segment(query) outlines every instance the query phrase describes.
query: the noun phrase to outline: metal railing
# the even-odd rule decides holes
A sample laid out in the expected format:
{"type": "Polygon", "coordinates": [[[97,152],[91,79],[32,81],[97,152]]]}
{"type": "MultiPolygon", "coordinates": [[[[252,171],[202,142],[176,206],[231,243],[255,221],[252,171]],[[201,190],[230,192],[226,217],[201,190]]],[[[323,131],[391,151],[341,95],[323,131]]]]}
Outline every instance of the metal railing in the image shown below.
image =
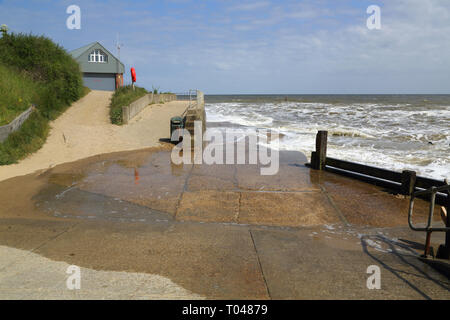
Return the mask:
{"type": "Polygon", "coordinates": [[[185,109],[181,116],[182,117],[184,117],[188,110],[197,106],[197,90],[193,89],[191,89],[186,92],[178,93],[176,93],[177,97],[177,100],[189,101],[188,107],[185,109]]]}
{"type": "MultiPolygon", "coordinates": [[[[412,230],[417,231],[427,232],[427,237],[426,239],[424,257],[428,256],[430,246],[431,236],[431,232],[450,232],[450,226],[444,227],[432,227],[435,205],[436,197],[437,193],[447,193],[448,197],[450,194],[450,185],[443,185],[445,186],[436,187],[434,186],[428,189],[415,192],[411,194],[409,209],[408,214],[408,222],[409,226],[412,230]],[[414,226],[412,219],[413,214],[414,202],[415,197],[423,196],[426,195],[431,195],[430,202],[429,213],[426,227],[420,227],[414,226]]],[[[447,216],[447,223],[449,220],[447,216]]]]}
{"type": "Polygon", "coordinates": [[[193,89],[191,89],[185,92],[181,92],[175,93],[177,97],[178,100],[182,100],[187,101],[187,100],[192,101],[197,99],[197,90],[193,89]]]}

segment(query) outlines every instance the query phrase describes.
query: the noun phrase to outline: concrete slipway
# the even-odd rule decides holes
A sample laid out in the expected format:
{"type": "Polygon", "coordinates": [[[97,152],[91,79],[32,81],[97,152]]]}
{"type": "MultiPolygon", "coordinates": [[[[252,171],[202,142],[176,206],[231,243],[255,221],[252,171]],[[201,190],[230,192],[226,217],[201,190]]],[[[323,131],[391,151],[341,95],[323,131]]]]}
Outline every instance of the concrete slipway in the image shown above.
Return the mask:
{"type": "MultiPolygon", "coordinates": [[[[90,299],[94,298],[123,299],[209,298],[214,299],[450,299],[449,280],[418,260],[424,241],[424,234],[411,232],[407,226],[407,200],[388,193],[376,187],[329,173],[310,170],[304,166],[306,159],[300,153],[282,152],[279,173],[274,176],[260,176],[258,166],[228,165],[173,165],[170,160],[170,145],[151,149],[101,155],[57,166],[45,171],[0,182],[0,298],[5,299],[90,299]],[[81,289],[72,291],[66,288],[67,268],[70,264],[81,267],[81,289]],[[377,265],[381,270],[381,290],[369,290],[366,285],[367,267],[377,265]]],[[[425,221],[428,204],[418,201],[415,217],[419,223],[425,221]]],[[[443,243],[443,234],[433,234],[432,243],[443,243]]]]}

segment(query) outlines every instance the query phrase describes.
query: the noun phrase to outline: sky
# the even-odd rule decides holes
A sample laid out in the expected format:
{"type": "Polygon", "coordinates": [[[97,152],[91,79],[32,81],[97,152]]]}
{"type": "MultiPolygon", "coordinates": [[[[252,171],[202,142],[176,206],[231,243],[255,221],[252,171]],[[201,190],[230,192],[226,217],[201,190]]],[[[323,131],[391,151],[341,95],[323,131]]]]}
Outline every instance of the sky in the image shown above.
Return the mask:
{"type": "Polygon", "coordinates": [[[126,68],[125,82],[130,83],[129,69],[135,67],[137,75],[137,85],[150,89],[154,87],[163,91],[184,92],[190,89],[199,89],[208,94],[365,94],[420,94],[450,94],[450,0],[298,0],[148,0],[144,1],[104,0],[100,1],[0,0],[0,24],[7,24],[11,32],[21,32],[47,36],[69,51],[97,40],[115,55],[118,34],[122,45],[120,57],[126,68]],[[78,5],[81,10],[81,30],[69,30],[66,26],[67,15],[66,10],[69,5],[78,5]],[[371,4],[381,7],[381,29],[369,30],[365,24],[370,15],[366,11],[371,4]]]}

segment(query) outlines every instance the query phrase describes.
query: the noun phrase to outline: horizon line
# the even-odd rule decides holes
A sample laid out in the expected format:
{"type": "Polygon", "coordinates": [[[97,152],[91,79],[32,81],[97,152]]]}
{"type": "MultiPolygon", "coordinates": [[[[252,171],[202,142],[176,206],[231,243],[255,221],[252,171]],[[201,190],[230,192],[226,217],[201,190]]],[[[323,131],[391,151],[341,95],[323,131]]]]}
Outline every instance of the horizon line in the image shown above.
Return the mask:
{"type": "Polygon", "coordinates": [[[208,93],[204,92],[205,95],[278,95],[282,96],[297,95],[450,95],[450,93],[208,93]]]}

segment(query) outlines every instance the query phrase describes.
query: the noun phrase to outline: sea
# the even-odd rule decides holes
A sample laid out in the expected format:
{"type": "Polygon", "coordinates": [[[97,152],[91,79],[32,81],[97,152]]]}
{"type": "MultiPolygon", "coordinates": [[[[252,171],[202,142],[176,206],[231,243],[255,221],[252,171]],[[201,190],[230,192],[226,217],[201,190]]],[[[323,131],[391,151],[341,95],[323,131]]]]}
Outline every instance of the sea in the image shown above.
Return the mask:
{"type": "Polygon", "coordinates": [[[450,95],[205,95],[205,102],[208,127],[226,128],[231,127],[244,132],[248,129],[270,129],[280,134],[279,149],[303,152],[310,160],[310,154],[315,148],[315,136],[318,130],[328,130],[328,147],[327,156],[398,171],[406,170],[415,170],[418,175],[442,180],[446,178],[450,179],[450,95]]]}

